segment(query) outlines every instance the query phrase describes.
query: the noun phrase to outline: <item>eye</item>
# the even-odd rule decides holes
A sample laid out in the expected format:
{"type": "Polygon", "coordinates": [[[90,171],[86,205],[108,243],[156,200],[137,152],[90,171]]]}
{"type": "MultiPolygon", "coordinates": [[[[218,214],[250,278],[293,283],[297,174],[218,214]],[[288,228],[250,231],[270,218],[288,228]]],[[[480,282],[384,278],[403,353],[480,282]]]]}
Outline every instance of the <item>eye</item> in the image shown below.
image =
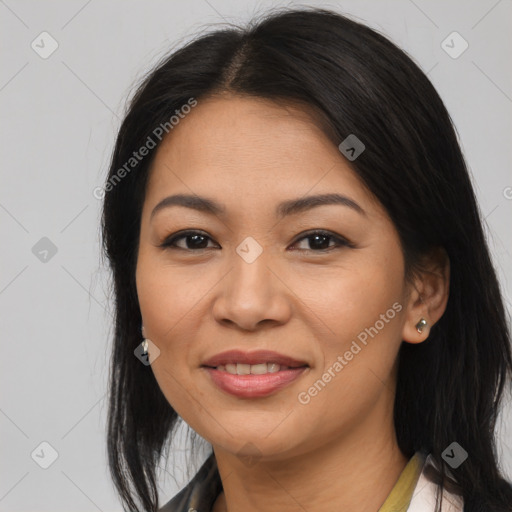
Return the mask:
{"type": "Polygon", "coordinates": [[[160,246],[166,248],[176,248],[190,251],[207,249],[207,241],[212,239],[204,233],[197,231],[188,230],[177,233],[166,239],[160,246]],[[177,242],[185,238],[185,247],[178,245],[177,242]]]}
{"type": "Polygon", "coordinates": [[[307,233],[295,242],[294,245],[303,240],[306,240],[306,244],[310,246],[307,248],[302,247],[298,250],[303,250],[311,252],[324,252],[329,251],[337,247],[347,246],[350,247],[355,247],[352,243],[342,237],[333,234],[327,231],[319,230],[315,230],[307,233]],[[334,245],[329,245],[329,240],[334,241],[334,245]]]}
{"type": "MultiPolygon", "coordinates": [[[[344,238],[327,231],[319,230],[304,233],[302,237],[292,244],[295,245],[303,240],[309,241],[309,248],[299,248],[299,250],[313,252],[326,252],[338,247],[346,246],[351,247],[355,246],[344,238]],[[335,243],[330,245],[329,240],[335,243]]],[[[176,248],[188,251],[196,251],[208,249],[208,241],[212,240],[209,236],[199,231],[187,230],[175,234],[165,240],[160,246],[164,248],[176,248]],[[185,240],[184,245],[177,245],[180,240],[185,240]]]]}

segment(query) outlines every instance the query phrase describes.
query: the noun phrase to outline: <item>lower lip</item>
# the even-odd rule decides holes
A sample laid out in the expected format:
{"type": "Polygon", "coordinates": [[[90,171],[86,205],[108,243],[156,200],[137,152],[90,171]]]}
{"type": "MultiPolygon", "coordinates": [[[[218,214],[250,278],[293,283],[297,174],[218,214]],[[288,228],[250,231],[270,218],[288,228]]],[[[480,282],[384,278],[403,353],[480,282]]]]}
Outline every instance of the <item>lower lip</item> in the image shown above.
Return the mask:
{"type": "Polygon", "coordinates": [[[302,367],[294,369],[283,370],[278,372],[259,375],[250,374],[248,375],[235,375],[209,367],[203,367],[209,374],[214,383],[222,390],[232,395],[242,398],[256,398],[268,396],[282,389],[298,378],[309,367],[302,367]]]}

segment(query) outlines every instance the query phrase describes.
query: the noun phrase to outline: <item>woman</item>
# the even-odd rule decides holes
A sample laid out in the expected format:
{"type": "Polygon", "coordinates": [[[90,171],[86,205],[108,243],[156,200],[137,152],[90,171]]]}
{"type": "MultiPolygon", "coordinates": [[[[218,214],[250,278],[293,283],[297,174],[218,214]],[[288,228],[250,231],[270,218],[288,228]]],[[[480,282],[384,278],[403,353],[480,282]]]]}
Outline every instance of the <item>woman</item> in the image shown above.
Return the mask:
{"type": "Polygon", "coordinates": [[[193,480],[162,511],[350,510],[371,511],[511,511],[512,487],[500,474],[495,453],[494,425],[512,366],[510,342],[500,290],[486,244],[474,193],[449,115],[429,80],[407,55],[379,33],[341,15],[320,8],[276,12],[245,29],[231,28],[204,35],[174,53],[149,74],[134,96],[118,136],[105,189],[103,228],[105,249],[113,271],[116,303],[116,324],[111,374],[108,445],[111,474],[125,506],[132,510],[159,510],[155,470],[181,418],[214,449],[193,480]]]}

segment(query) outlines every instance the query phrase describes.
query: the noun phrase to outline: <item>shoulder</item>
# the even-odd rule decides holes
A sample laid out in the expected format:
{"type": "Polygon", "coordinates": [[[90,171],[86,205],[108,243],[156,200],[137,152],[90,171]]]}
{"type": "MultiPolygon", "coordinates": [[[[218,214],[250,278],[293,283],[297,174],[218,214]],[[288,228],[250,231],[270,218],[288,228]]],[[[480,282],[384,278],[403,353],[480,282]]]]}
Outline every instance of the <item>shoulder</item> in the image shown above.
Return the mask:
{"type": "MultiPolygon", "coordinates": [[[[436,495],[439,487],[432,476],[432,469],[435,469],[435,463],[429,454],[425,459],[422,470],[413,493],[409,507],[406,512],[434,512],[436,504],[436,495]]],[[[463,512],[464,508],[464,504],[463,497],[457,493],[455,487],[443,489],[442,502],[442,512],[463,512]]]]}

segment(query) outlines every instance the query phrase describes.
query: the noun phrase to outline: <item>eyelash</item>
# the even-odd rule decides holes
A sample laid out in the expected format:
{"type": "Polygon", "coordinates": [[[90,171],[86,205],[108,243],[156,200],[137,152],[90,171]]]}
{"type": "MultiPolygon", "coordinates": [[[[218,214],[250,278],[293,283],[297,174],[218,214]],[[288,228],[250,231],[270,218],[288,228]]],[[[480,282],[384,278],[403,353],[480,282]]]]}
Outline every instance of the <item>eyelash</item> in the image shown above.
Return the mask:
{"type": "MultiPolygon", "coordinates": [[[[316,250],[312,249],[297,249],[310,253],[327,253],[337,248],[346,247],[355,248],[354,244],[342,237],[334,234],[328,231],[320,230],[313,230],[302,234],[301,238],[299,238],[292,244],[294,245],[305,239],[311,238],[316,235],[327,237],[335,241],[336,245],[323,249],[316,250]]],[[[177,249],[189,252],[197,252],[204,251],[212,248],[190,249],[185,249],[174,245],[177,241],[188,236],[199,235],[205,238],[212,240],[209,236],[200,231],[186,230],[170,236],[160,245],[161,248],[168,249],[177,249]]]]}

